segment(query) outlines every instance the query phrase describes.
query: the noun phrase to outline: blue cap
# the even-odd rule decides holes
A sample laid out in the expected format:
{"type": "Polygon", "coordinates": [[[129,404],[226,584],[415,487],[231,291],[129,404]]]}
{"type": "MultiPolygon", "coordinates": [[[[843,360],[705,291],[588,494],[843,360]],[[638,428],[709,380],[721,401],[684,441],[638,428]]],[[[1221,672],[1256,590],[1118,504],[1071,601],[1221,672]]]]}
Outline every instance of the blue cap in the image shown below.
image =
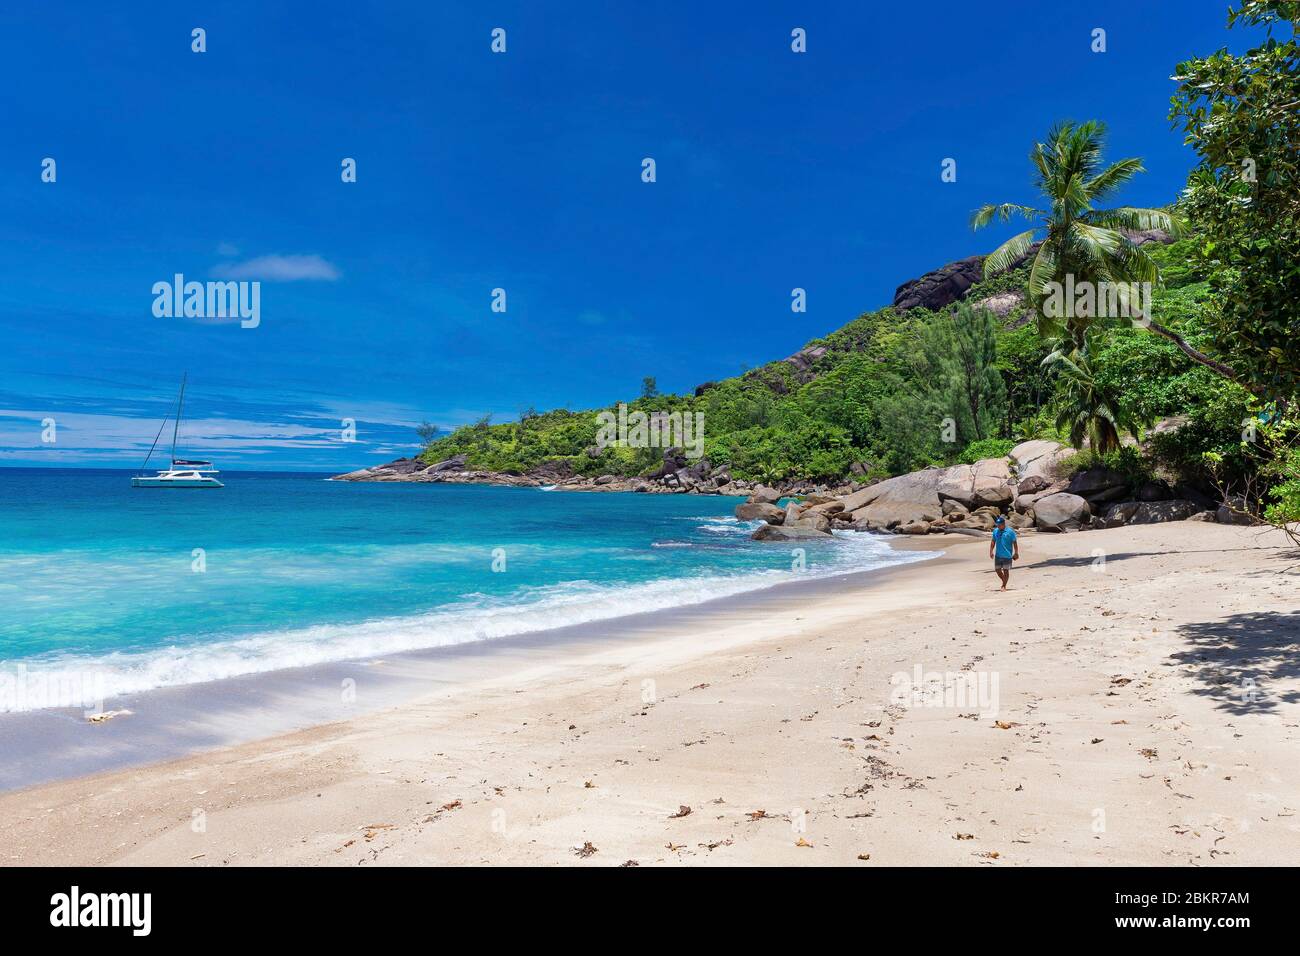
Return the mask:
{"type": "Polygon", "coordinates": [[[1005,524],[1005,517],[999,514],[995,519],[995,524],[1005,524]]]}

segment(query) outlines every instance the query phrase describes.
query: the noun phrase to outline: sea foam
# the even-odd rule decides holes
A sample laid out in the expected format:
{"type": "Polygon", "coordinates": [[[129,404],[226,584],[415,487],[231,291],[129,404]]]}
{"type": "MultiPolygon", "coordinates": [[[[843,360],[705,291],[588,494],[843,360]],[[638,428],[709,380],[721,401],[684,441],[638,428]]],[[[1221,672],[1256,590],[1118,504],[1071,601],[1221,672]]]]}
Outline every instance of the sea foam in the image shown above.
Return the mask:
{"type": "MultiPolygon", "coordinates": [[[[132,651],[44,656],[21,664],[27,674],[57,685],[92,680],[108,700],[157,688],[200,683],[277,670],[467,644],[671,608],[688,606],[790,582],[880,568],[928,558],[930,554],[892,551],[881,539],[841,532],[831,555],[802,571],[762,570],[730,574],[703,574],[616,585],[583,580],[520,589],[507,596],[472,595],[429,612],[360,622],[271,630],[235,639],[132,651]]],[[[0,710],[34,709],[11,696],[0,695],[0,710]]],[[[0,680],[14,679],[13,662],[0,665],[0,680]]]]}

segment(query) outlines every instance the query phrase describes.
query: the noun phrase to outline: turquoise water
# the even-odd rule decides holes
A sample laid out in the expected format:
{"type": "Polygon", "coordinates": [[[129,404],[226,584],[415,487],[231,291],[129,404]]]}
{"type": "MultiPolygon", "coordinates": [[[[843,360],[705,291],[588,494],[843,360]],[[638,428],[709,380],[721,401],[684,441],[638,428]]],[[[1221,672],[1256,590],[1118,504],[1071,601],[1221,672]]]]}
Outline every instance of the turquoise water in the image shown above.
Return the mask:
{"type": "MultiPolygon", "coordinates": [[[[220,490],[131,489],[127,471],[0,469],[0,674],[94,675],[107,696],[283,668],[482,640],[699,602],[803,577],[843,573],[916,559],[866,535],[846,534],[804,546],[805,570],[796,570],[791,546],[749,541],[752,526],[731,517],[738,499],[679,495],[573,493],[481,486],[328,482],[319,475],[224,473],[220,490]]],[[[35,705],[0,693],[0,711],[35,705]]]]}

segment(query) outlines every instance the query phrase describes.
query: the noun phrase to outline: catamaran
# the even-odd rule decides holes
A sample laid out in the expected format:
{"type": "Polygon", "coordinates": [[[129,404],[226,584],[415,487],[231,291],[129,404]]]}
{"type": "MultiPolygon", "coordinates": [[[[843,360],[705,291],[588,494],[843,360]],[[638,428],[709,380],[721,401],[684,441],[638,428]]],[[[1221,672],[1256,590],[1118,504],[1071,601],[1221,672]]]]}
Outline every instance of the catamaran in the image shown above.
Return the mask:
{"type": "MultiPolygon", "coordinates": [[[[179,427],[182,416],[186,377],[183,375],[176,406],[171,453],[171,467],[152,476],[138,475],[131,478],[132,487],[169,488],[220,488],[224,485],[215,477],[219,473],[209,461],[182,459],[176,458],[176,446],[179,427]]],[[[145,469],[163,431],[167,420],[165,417],[140,471],[145,469]]]]}

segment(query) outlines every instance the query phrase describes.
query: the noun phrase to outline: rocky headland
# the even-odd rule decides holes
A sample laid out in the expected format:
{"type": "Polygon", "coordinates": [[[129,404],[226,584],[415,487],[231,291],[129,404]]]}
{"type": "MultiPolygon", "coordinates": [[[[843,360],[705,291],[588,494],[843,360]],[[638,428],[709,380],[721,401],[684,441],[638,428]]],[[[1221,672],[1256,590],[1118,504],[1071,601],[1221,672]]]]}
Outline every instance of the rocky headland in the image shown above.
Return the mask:
{"type": "MultiPolygon", "coordinates": [[[[332,480],[347,481],[380,481],[482,484],[521,487],[544,487],[567,491],[712,494],[741,496],[751,494],[761,484],[733,478],[727,465],[713,466],[707,458],[688,459],[681,449],[671,448],[664,452],[662,465],[648,476],[630,477],[608,474],[593,477],[576,474],[566,461],[549,461],[529,472],[497,472],[468,469],[463,454],[434,464],[418,458],[407,458],[337,476],[332,480]]],[[[782,483],[782,491],[787,494],[801,494],[827,490],[828,485],[807,481],[782,483]]],[[[842,491],[852,490],[850,484],[841,484],[842,491]]]]}

